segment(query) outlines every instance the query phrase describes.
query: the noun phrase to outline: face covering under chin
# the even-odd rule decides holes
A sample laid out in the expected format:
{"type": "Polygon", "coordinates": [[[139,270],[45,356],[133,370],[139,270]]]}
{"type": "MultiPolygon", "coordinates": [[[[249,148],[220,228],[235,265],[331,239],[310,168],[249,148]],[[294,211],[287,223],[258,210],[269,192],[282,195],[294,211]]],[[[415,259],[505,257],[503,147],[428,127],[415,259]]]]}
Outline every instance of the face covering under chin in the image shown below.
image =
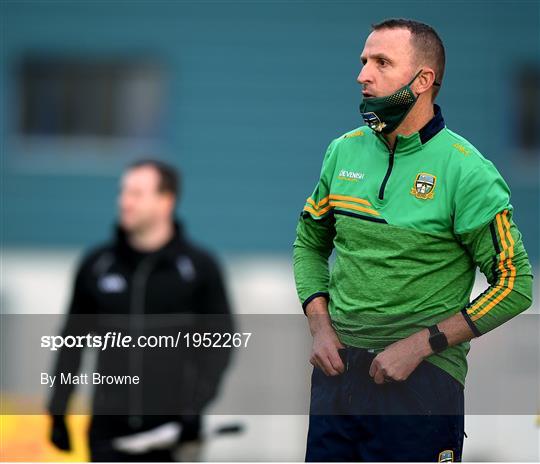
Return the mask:
{"type": "Polygon", "coordinates": [[[412,90],[410,86],[422,71],[421,69],[411,80],[408,84],[402,87],[390,95],[382,97],[375,97],[365,98],[360,105],[360,112],[365,122],[369,127],[377,132],[387,134],[393,132],[402,122],[417,101],[417,97],[412,90]]]}

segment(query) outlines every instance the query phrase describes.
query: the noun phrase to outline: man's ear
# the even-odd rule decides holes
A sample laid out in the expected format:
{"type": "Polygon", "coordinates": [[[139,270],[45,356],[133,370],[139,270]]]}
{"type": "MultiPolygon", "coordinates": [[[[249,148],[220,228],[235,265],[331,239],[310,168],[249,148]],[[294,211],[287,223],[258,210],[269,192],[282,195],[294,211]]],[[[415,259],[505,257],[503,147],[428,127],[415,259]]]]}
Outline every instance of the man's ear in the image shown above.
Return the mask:
{"type": "Polygon", "coordinates": [[[414,83],[414,87],[413,89],[417,94],[421,94],[429,90],[433,85],[435,81],[435,73],[433,69],[426,66],[422,68],[422,71],[417,78],[414,83]]]}
{"type": "Polygon", "coordinates": [[[170,214],[174,213],[176,206],[176,198],[173,194],[169,193],[163,193],[163,200],[166,204],[167,209],[172,213],[170,214]]]}

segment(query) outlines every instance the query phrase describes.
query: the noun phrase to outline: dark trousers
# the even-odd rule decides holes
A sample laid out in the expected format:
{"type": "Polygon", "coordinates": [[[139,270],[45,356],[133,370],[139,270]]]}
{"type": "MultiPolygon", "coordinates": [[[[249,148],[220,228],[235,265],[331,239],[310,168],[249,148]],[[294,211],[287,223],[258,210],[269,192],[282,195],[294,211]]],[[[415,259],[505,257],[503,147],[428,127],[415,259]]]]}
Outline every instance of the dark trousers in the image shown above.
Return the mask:
{"type": "Polygon", "coordinates": [[[445,371],[426,361],[422,362],[406,381],[377,385],[369,375],[369,368],[375,354],[359,348],[348,347],[340,352],[347,370],[339,376],[326,376],[319,368],[314,368],[312,378],[310,416],[306,456],[306,462],[364,461],[381,462],[407,461],[440,462],[461,461],[464,431],[464,403],[463,386],[445,371]]]}

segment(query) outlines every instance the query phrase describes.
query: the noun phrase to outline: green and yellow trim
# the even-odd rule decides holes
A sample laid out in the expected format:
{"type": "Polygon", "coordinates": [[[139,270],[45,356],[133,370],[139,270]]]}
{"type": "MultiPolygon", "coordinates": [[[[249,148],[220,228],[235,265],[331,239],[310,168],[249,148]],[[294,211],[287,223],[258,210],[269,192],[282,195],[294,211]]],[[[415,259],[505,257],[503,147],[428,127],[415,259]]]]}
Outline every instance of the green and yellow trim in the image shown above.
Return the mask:
{"type": "Polygon", "coordinates": [[[321,217],[332,209],[342,209],[354,211],[358,211],[369,214],[376,217],[380,217],[380,213],[374,209],[369,201],[361,198],[337,194],[330,194],[316,203],[311,197],[307,198],[304,210],[317,217],[321,217]]]}
{"type": "Polygon", "coordinates": [[[510,294],[513,288],[516,275],[516,269],[512,261],[514,254],[514,247],[515,243],[510,230],[510,223],[508,219],[508,210],[504,210],[502,213],[498,213],[495,218],[498,249],[499,250],[497,265],[500,272],[500,277],[498,283],[487,293],[476,300],[467,310],[467,314],[473,322],[483,317],[488,313],[510,294]]]}

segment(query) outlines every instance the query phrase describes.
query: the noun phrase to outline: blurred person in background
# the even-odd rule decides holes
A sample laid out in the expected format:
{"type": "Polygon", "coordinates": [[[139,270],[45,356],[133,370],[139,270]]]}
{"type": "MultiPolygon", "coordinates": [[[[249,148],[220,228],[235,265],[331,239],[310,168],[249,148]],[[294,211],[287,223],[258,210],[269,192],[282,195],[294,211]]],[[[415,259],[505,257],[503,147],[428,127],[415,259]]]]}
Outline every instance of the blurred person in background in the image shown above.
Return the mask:
{"type": "Polygon", "coordinates": [[[390,19],[373,26],[361,56],[363,67],[356,81],[362,86],[363,100],[360,109],[366,125],[335,139],[327,149],[318,183],[307,200],[298,224],[294,252],[294,267],[297,289],[313,336],[311,405],[306,461],[461,461],[464,432],[464,386],[470,340],[489,332],[528,308],[532,300],[532,271],[520,234],[514,221],[509,188],[495,167],[470,142],[446,128],[440,107],[434,103],[444,76],[445,56],[443,42],[432,27],[414,20],[390,19]],[[469,302],[478,266],[491,285],[479,297],[469,302]],[[336,259],[330,274],[327,260],[335,247],[336,259]]]}
{"type": "MultiPolygon", "coordinates": [[[[68,317],[63,333],[69,333],[70,317],[87,314],[119,314],[123,315],[144,314],[218,314],[232,324],[229,306],[220,269],[211,254],[191,243],[185,235],[181,223],[174,217],[179,195],[179,175],[173,167],[157,160],[143,160],[131,165],[123,175],[119,200],[119,222],[114,240],[86,254],[77,272],[68,317]]],[[[182,415],[93,415],[89,428],[89,445],[91,461],[170,461],[178,459],[197,460],[196,452],[201,438],[201,411],[215,395],[229,359],[229,350],[219,349],[203,363],[183,360],[181,365],[158,366],[164,377],[158,381],[169,382],[178,375],[178,395],[187,384],[193,397],[192,414],[182,415]]],[[[54,386],[49,406],[52,419],[51,440],[60,450],[71,450],[70,438],[64,417],[74,386],[70,384],[54,386]]],[[[59,351],[55,374],[62,372],[76,373],[80,369],[82,349],[63,349],[59,351]]],[[[98,393],[94,390],[94,403],[98,393]]]]}

